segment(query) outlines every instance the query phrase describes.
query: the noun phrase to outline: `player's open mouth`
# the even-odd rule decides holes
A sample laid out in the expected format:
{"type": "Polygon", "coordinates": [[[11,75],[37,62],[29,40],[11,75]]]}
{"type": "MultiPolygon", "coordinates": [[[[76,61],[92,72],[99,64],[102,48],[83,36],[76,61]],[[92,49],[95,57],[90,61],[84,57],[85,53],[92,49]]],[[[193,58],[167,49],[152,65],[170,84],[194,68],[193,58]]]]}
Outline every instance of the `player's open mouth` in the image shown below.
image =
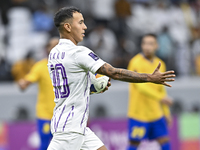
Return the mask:
{"type": "Polygon", "coordinates": [[[83,34],[82,32],[82,36],[85,36],[84,32],[83,34]]]}

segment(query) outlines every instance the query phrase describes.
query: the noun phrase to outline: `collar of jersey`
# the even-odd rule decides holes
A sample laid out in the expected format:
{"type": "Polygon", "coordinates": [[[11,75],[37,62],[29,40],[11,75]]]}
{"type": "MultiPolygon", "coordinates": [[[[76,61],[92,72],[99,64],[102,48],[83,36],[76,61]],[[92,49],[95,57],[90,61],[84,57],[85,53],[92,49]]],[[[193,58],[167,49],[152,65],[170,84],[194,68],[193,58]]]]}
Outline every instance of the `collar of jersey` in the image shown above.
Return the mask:
{"type": "Polygon", "coordinates": [[[74,45],[75,47],[75,45],[71,40],[67,39],[60,39],[59,41],[59,45],[63,44],[67,44],[74,45]]]}

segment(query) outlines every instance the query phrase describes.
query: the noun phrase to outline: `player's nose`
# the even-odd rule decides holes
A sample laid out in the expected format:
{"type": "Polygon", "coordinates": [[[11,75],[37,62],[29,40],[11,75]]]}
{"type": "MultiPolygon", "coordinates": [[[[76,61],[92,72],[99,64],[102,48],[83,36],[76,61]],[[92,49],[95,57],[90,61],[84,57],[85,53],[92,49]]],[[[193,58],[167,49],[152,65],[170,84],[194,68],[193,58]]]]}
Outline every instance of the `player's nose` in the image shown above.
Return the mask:
{"type": "Polygon", "coordinates": [[[87,29],[87,25],[86,27],[85,23],[83,29],[86,30],[87,29]]]}

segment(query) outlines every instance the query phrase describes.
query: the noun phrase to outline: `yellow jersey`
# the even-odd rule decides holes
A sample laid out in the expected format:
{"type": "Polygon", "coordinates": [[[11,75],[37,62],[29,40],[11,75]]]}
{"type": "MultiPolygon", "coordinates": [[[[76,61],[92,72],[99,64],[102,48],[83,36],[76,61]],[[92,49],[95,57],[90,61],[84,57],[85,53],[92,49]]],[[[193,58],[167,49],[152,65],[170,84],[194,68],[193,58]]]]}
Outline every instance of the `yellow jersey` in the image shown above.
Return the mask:
{"type": "Polygon", "coordinates": [[[38,86],[39,90],[38,95],[36,107],[36,116],[41,119],[45,119],[49,120],[52,118],[53,114],[53,108],[55,107],[54,98],[53,86],[51,81],[47,66],[48,61],[47,59],[43,59],[35,64],[32,68],[30,72],[25,76],[25,80],[32,82],[38,82],[38,86]]]}
{"type": "MultiPolygon", "coordinates": [[[[170,113],[169,109],[167,105],[161,105],[160,100],[166,96],[166,90],[164,86],[162,85],[155,84],[151,83],[130,83],[129,86],[129,98],[128,113],[128,117],[131,118],[141,121],[146,122],[150,122],[159,119],[165,115],[166,116],[170,115],[170,113]]],[[[159,62],[161,62],[160,72],[165,72],[166,68],[165,64],[162,60],[157,57],[154,58],[152,62],[145,58],[143,54],[139,53],[141,54],[138,54],[130,60],[128,67],[128,70],[135,71],[139,73],[146,73],[150,74],[153,73],[159,62]]]]}

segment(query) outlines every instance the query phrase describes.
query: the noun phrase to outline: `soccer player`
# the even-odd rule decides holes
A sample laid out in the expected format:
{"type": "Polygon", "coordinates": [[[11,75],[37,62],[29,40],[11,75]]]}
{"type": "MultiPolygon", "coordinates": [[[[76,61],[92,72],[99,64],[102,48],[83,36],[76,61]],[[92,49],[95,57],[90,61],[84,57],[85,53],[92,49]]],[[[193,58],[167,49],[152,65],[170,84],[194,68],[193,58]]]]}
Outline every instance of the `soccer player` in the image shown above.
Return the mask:
{"type": "MultiPolygon", "coordinates": [[[[47,66],[48,61],[46,57],[44,59],[36,63],[32,68],[30,72],[26,75],[24,79],[20,79],[18,82],[19,87],[23,90],[24,90],[30,85],[33,83],[37,82],[39,86],[38,97],[36,108],[37,123],[37,127],[41,142],[39,150],[46,150],[52,137],[52,135],[50,131],[50,122],[53,115],[53,109],[55,106],[54,99],[54,95],[53,88],[49,74],[47,66]]],[[[59,38],[51,38],[48,43],[46,47],[47,53],[48,54],[53,47],[58,44],[59,38]]]]}
{"type": "MultiPolygon", "coordinates": [[[[129,128],[129,145],[128,150],[136,150],[138,146],[143,139],[153,139],[158,141],[161,146],[162,150],[170,150],[170,146],[168,132],[167,123],[170,124],[171,122],[171,118],[170,111],[168,106],[172,104],[172,99],[167,96],[165,88],[163,85],[154,84],[150,83],[146,83],[140,84],[130,83],[129,92],[128,118],[129,118],[128,124],[129,128]]],[[[142,52],[133,57],[130,61],[128,66],[128,70],[134,71],[139,73],[143,72],[144,73],[151,73],[160,61],[161,63],[160,71],[164,73],[166,69],[165,64],[162,60],[155,56],[156,51],[158,47],[156,35],[152,34],[147,34],[143,36],[141,46],[142,52]]]]}
{"type": "Polygon", "coordinates": [[[91,50],[83,46],[78,46],[77,44],[82,41],[87,28],[84,23],[84,19],[79,9],[72,7],[63,7],[55,14],[54,21],[55,25],[58,29],[60,36],[60,41],[51,51],[48,60],[48,68],[54,89],[55,94],[55,98],[54,100],[56,104],[51,122],[51,132],[53,133],[53,137],[47,150],[107,150],[103,143],[101,141],[86,125],[88,118],[90,96],[89,98],[90,90],[90,75],[94,75],[96,73],[104,75],[114,79],[129,82],[151,82],[168,86],[171,86],[165,82],[175,80],[171,77],[175,77],[174,71],[170,71],[163,73],[159,73],[160,63],[152,74],[142,74],[122,69],[115,68],[101,59],[91,50]]]}

